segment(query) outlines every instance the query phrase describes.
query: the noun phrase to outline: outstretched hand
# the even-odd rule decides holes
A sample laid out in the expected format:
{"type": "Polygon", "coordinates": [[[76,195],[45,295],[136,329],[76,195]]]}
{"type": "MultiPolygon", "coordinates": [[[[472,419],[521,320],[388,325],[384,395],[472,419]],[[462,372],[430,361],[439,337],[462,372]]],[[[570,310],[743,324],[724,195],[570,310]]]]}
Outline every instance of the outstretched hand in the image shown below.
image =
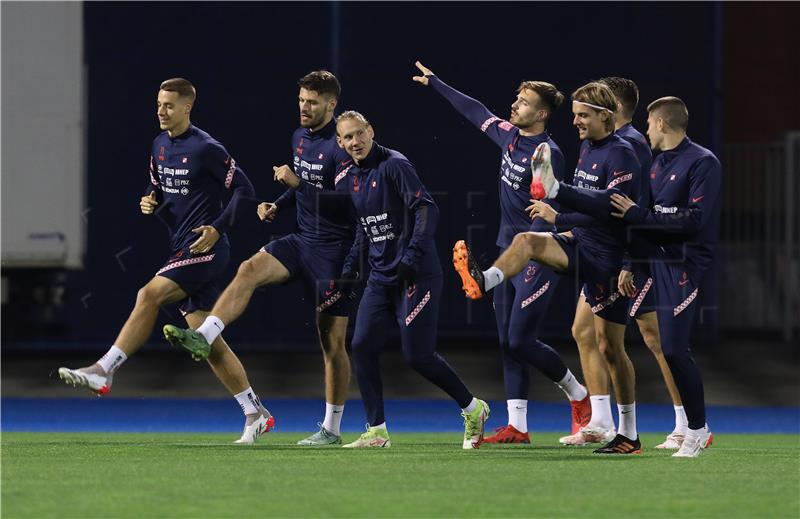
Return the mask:
{"type": "Polygon", "coordinates": [[[416,66],[422,74],[421,76],[413,76],[413,81],[420,83],[428,87],[429,81],[429,76],[435,75],[432,71],[423,65],[418,60],[415,63],[416,66]]]}

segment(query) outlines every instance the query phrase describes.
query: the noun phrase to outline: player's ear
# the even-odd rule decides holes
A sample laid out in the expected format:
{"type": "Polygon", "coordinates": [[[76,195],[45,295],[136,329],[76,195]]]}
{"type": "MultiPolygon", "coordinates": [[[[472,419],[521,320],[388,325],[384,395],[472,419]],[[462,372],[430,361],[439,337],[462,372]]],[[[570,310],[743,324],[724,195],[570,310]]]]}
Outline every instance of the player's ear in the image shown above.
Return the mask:
{"type": "Polygon", "coordinates": [[[372,126],[370,125],[367,126],[367,131],[370,138],[371,139],[375,138],[374,137],[374,130],[372,126]]]}
{"type": "Polygon", "coordinates": [[[190,103],[186,103],[184,106],[184,113],[188,115],[190,112],[192,108],[192,104],[190,103]]]}
{"type": "Polygon", "coordinates": [[[337,134],[336,139],[336,141],[338,145],[341,149],[344,149],[344,146],[342,141],[340,137],[337,134]]]}

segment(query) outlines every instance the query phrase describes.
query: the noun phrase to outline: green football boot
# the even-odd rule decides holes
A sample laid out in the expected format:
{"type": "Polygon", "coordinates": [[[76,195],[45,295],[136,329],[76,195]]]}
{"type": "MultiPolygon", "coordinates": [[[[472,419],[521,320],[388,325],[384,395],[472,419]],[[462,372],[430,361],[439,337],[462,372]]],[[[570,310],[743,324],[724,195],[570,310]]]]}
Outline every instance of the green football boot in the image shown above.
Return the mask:
{"type": "Polygon", "coordinates": [[[168,342],[174,346],[180,347],[190,352],[194,361],[199,361],[207,359],[211,351],[211,347],[206,340],[204,336],[195,330],[187,329],[181,329],[173,325],[164,325],[163,332],[164,336],[168,342]]]}
{"type": "Polygon", "coordinates": [[[344,448],[386,448],[391,446],[391,442],[387,430],[383,428],[371,427],[367,423],[367,431],[360,436],[356,441],[343,445],[344,448]]]}
{"type": "Polygon", "coordinates": [[[488,404],[478,398],[476,408],[471,413],[461,412],[464,419],[465,430],[463,444],[463,449],[478,449],[483,441],[484,437],[485,424],[488,419],[490,411],[488,404]]]}

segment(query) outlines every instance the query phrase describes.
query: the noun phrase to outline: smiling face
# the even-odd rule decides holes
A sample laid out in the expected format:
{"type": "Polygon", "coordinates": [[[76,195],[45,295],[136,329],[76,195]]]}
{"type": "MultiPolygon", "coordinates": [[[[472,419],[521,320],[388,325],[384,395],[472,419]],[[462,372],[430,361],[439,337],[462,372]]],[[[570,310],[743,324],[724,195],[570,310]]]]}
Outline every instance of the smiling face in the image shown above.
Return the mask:
{"type": "Polygon", "coordinates": [[[159,122],[160,129],[165,130],[171,133],[182,128],[188,127],[189,121],[189,116],[192,105],[191,101],[187,98],[183,97],[177,92],[173,91],[159,90],[157,98],[157,115],[159,122]]]}
{"type": "Polygon", "coordinates": [[[309,90],[301,87],[299,93],[298,97],[300,121],[301,126],[315,131],[325,126],[333,117],[334,110],[336,105],[336,100],[334,96],[327,94],[320,94],[313,90],[309,90]]]}
{"type": "Polygon", "coordinates": [[[374,132],[370,124],[356,118],[340,118],[337,124],[337,141],[340,147],[342,148],[358,163],[366,157],[370,152],[374,142],[374,132]]]}
{"type": "Polygon", "coordinates": [[[598,110],[579,102],[573,102],[572,110],[574,115],[573,124],[578,130],[579,138],[582,139],[599,140],[610,134],[607,124],[609,113],[603,110],[598,110]]]}

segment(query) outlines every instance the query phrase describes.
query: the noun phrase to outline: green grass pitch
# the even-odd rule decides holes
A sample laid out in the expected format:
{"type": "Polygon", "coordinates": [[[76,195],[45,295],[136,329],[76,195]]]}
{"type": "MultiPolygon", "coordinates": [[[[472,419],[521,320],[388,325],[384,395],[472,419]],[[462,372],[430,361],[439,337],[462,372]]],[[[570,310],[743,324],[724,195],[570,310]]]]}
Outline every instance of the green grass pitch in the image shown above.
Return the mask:
{"type": "MultiPolygon", "coordinates": [[[[191,434],[6,433],[2,435],[2,518],[73,518],[328,517],[633,517],[800,517],[800,435],[717,435],[714,445],[698,459],[670,459],[670,453],[647,449],[641,456],[611,457],[593,455],[590,448],[557,447],[557,434],[535,433],[533,445],[485,446],[476,451],[461,451],[459,434],[393,434],[391,449],[355,450],[298,447],[293,445],[303,434],[269,433],[253,446],[231,445],[235,435],[191,434]]],[[[653,447],[664,435],[644,434],[643,444],[653,447]]],[[[356,434],[345,434],[345,440],[353,440],[356,434]]]]}

